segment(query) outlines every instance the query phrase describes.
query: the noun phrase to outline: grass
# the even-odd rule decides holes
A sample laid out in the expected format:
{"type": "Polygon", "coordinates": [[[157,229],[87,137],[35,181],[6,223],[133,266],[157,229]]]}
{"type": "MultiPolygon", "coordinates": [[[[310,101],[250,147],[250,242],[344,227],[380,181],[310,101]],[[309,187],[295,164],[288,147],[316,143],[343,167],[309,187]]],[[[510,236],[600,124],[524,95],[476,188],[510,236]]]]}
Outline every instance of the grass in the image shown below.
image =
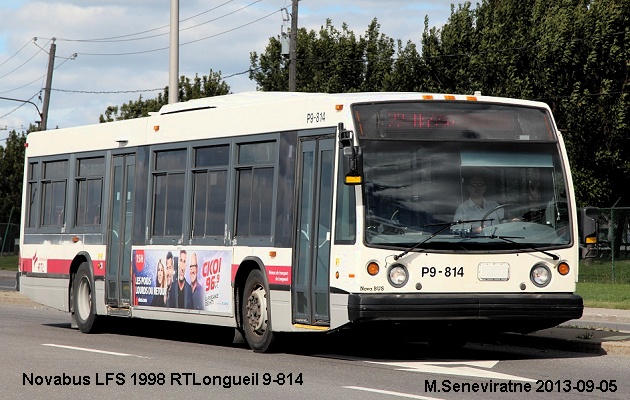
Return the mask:
{"type": "MultiPolygon", "coordinates": [[[[609,260],[598,259],[594,260],[582,261],[580,265],[579,281],[577,285],[576,293],[583,297],[585,306],[597,308],[630,309],[630,260],[625,260],[615,261],[614,264],[609,260]]],[[[18,256],[12,255],[0,257],[0,270],[4,270],[17,271],[18,265],[18,256]]]]}
{"type": "Polygon", "coordinates": [[[585,307],[621,309],[630,309],[630,260],[625,259],[615,260],[614,263],[611,259],[599,258],[597,259],[581,260],[579,272],[579,280],[576,291],[584,300],[585,307]]]}
{"type": "Polygon", "coordinates": [[[630,260],[624,259],[613,261],[609,259],[598,259],[581,260],[579,268],[579,282],[614,284],[630,284],[630,260]]]}
{"type": "Polygon", "coordinates": [[[626,284],[614,284],[578,282],[576,291],[584,300],[584,305],[587,307],[601,308],[618,309],[630,309],[630,285],[626,284]]]}
{"type": "Polygon", "coordinates": [[[2,255],[4,256],[0,256],[0,270],[4,270],[17,271],[18,269],[18,265],[19,261],[17,255],[2,255]]]}

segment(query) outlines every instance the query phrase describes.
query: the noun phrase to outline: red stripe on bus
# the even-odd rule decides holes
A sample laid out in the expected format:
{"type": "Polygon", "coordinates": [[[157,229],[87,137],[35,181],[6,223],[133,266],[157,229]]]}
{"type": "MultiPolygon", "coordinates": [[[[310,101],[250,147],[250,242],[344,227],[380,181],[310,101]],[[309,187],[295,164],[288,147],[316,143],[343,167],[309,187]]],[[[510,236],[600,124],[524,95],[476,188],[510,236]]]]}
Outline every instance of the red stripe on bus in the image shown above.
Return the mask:
{"type": "MultiPolygon", "coordinates": [[[[57,274],[68,275],[71,262],[71,260],[55,259],[48,259],[46,262],[46,274],[57,274]]],[[[105,260],[97,260],[92,262],[92,267],[94,276],[105,276],[105,260]]],[[[21,271],[24,273],[34,272],[33,267],[34,262],[32,258],[21,258],[21,271]]]]}
{"type": "Polygon", "coordinates": [[[20,258],[21,272],[25,273],[32,272],[32,259],[20,258]]]}

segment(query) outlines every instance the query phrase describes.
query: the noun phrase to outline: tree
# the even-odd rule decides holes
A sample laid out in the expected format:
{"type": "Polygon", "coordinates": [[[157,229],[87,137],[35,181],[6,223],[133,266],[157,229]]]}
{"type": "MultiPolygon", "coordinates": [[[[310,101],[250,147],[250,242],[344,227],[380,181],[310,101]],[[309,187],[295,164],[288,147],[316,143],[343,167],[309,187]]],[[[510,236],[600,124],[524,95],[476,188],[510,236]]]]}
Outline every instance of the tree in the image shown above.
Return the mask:
{"type": "MultiPolygon", "coordinates": [[[[201,78],[197,75],[193,78],[192,83],[190,78],[181,75],[179,82],[179,90],[178,97],[179,101],[186,101],[199,98],[216,96],[228,94],[231,91],[229,85],[222,80],[220,72],[214,72],[210,70],[209,75],[205,75],[201,78]]],[[[168,103],[168,87],[166,87],[163,93],[158,94],[158,98],[144,100],[141,95],[137,101],[130,101],[120,106],[108,106],[104,114],[100,115],[99,119],[100,123],[118,120],[130,119],[148,116],[150,112],[157,112],[160,108],[168,103]]]]}
{"type": "MultiPolygon", "coordinates": [[[[9,134],[4,147],[0,146],[0,223],[10,223],[11,210],[13,210],[12,221],[19,221],[19,213],[21,205],[25,148],[26,138],[26,134],[22,133],[18,134],[14,129],[9,134]]],[[[31,125],[29,132],[37,129],[31,125]]]]}
{"type": "MultiPolygon", "coordinates": [[[[395,52],[395,41],[379,32],[380,27],[376,19],[371,22],[364,37],[358,37],[343,24],[341,30],[336,29],[329,18],[318,32],[301,28],[298,32],[297,59],[297,91],[334,93],[360,91],[382,91],[388,85],[394,85],[391,75],[394,62],[392,57],[395,52]]],[[[288,59],[282,56],[280,42],[277,37],[271,37],[264,53],[259,55],[255,52],[250,53],[250,79],[256,81],[258,90],[269,91],[288,91],[288,59]]]]}
{"type": "MultiPolygon", "coordinates": [[[[568,150],[578,206],[609,207],[613,205],[630,207],[630,196],[626,190],[630,169],[630,44],[630,0],[483,0],[473,7],[469,1],[452,7],[448,21],[440,28],[430,26],[426,16],[420,46],[408,41],[405,46],[380,33],[377,21],[372,21],[364,36],[358,38],[344,25],[340,32],[328,21],[318,34],[301,29],[298,35],[298,91],[338,92],[394,90],[452,93],[472,93],[478,90],[487,95],[521,98],[546,102],[551,108],[568,150]]],[[[279,40],[272,38],[264,54],[251,53],[251,77],[261,90],[287,90],[287,61],[280,54],[279,40]]],[[[620,220],[618,229],[623,229],[625,217],[620,220]]]]}
{"type": "Polygon", "coordinates": [[[468,2],[453,9],[448,22],[440,29],[429,29],[426,21],[422,44],[422,55],[434,84],[429,90],[464,93],[479,89],[485,94],[545,101],[551,107],[559,127],[563,132],[571,163],[578,204],[602,207],[610,206],[619,200],[618,206],[630,206],[630,196],[625,192],[626,181],[630,173],[630,63],[630,0],[485,0],[473,10],[468,2]]]}

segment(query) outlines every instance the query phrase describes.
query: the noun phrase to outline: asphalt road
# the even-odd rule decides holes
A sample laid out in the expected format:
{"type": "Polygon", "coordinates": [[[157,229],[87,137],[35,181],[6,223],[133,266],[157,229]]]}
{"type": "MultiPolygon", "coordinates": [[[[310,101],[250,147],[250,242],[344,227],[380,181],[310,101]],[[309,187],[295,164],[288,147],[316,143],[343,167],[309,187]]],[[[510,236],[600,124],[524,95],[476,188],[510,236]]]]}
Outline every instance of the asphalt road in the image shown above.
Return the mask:
{"type": "Polygon", "coordinates": [[[0,275],[0,290],[15,290],[16,283],[15,272],[11,273],[7,272],[8,271],[3,271],[0,275]]]}
{"type": "Polygon", "coordinates": [[[434,348],[422,343],[406,343],[387,336],[331,340],[320,340],[311,335],[286,337],[292,343],[271,354],[257,354],[242,345],[233,345],[228,338],[231,332],[222,329],[193,325],[136,320],[115,320],[104,333],[87,335],[69,328],[69,314],[30,305],[0,304],[0,398],[51,399],[83,398],[98,399],[126,398],[185,399],[271,398],[284,399],[342,398],[355,400],[412,398],[417,399],[520,399],[525,398],[558,399],[575,398],[626,399],[630,397],[630,357],[574,353],[492,344],[470,344],[462,349],[434,348]]]}

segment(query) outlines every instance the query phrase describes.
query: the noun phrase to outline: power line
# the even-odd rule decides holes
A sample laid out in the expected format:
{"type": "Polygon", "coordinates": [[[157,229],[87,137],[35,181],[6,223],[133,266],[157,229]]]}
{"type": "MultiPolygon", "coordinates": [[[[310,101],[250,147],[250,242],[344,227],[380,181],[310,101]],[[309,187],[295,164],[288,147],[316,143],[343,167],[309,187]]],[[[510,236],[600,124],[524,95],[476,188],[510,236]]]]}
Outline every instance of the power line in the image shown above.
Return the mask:
{"type": "MultiPolygon", "coordinates": [[[[180,43],[180,47],[183,46],[194,43],[213,38],[224,34],[229,33],[253,24],[258,22],[271,16],[281,11],[283,9],[278,9],[264,16],[244,24],[238,26],[231,29],[227,30],[205,37],[198,39],[193,40],[186,42],[180,43]]],[[[81,53],[83,52],[76,53],[77,55],[92,56],[123,56],[144,54],[149,53],[161,51],[169,49],[169,46],[162,47],[148,50],[120,53],[81,53]]]]}
{"type": "Polygon", "coordinates": [[[11,111],[1,116],[0,115],[0,119],[4,118],[16,111],[25,105],[25,104],[30,103],[31,100],[40,93],[39,91],[37,92],[27,100],[23,101],[22,102],[21,104],[11,111]]]}
{"type": "MultiPolygon", "coordinates": [[[[252,6],[263,0],[257,0],[253,2],[236,10],[230,12],[220,16],[198,24],[185,28],[180,29],[180,32],[196,28],[203,25],[216,21],[234,14],[252,6]]],[[[169,35],[169,32],[162,33],[148,36],[136,38],[124,39],[111,40],[107,40],[91,41],[97,43],[114,43],[134,41],[149,39],[158,37],[163,36],[169,35]]]]}
{"type": "MultiPolygon", "coordinates": [[[[8,62],[13,58],[19,54],[23,49],[31,43],[31,40],[30,40],[28,40],[18,51],[4,61],[5,62],[0,63],[0,67],[1,67],[8,62]]],[[[34,38],[33,40],[36,40],[36,38],[34,38]]]]}
{"type": "MultiPolygon", "coordinates": [[[[28,83],[23,85],[16,88],[15,88],[1,92],[0,93],[0,94],[4,94],[12,92],[23,88],[29,86],[34,83],[46,77],[46,74],[43,74],[43,75],[28,83]]],[[[65,59],[59,65],[55,66],[54,70],[56,70],[66,63],[66,62],[70,60],[74,60],[76,57],[76,52],[74,55],[68,58],[62,57],[62,59],[65,59]]]]}
{"type": "Polygon", "coordinates": [[[221,77],[222,81],[223,80],[236,76],[241,75],[252,72],[252,71],[262,69],[261,67],[257,67],[252,70],[251,68],[247,70],[241,72],[235,73],[221,77]]]}
{"type": "MultiPolygon", "coordinates": [[[[160,30],[169,27],[169,25],[165,25],[160,27],[147,30],[142,32],[106,38],[92,39],[75,39],[57,38],[58,41],[62,41],[88,43],[115,43],[135,41],[149,39],[168,35],[168,32],[147,36],[133,38],[131,37],[160,30]]],[[[180,29],[182,31],[193,29],[235,14],[256,4],[264,0],[256,0],[244,6],[215,18],[206,21],[189,27],[180,29]]],[[[185,19],[180,20],[180,23],[184,22],[219,8],[235,0],[230,0],[208,10],[185,19]]]]}
{"type": "MultiPolygon", "coordinates": [[[[160,91],[166,89],[163,87],[161,88],[142,89],[122,90],[99,91],[83,90],[63,89],[55,88],[51,88],[51,91],[63,92],[65,93],[88,94],[115,94],[136,93],[149,92],[160,91]]],[[[244,71],[240,72],[233,73],[229,75],[221,76],[220,79],[225,80],[231,78],[235,76],[243,75],[261,69],[261,66],[253,69],[250,68],[244,71]]]]}
{"type": "Polygon", "coordinates": [[[254,20],[250,22],[236,27],[216,34],[206,37],[186,42],[181,45],[185,45],[194,43],[212,38],[228,33],[229,33],[253,24],[269,17],[281,11],[282,7],[260,18],[254,20]]]}
{"type": "Polygon", "coordinates": [[[115,94],[134,93],[151,92],[160,90],[164,90],[164,88],[141,89],[127,90],[103,91],[94,91],[82,90],[60,89],[52,88],[51,91],[63,92],[66,93],[89,94],[115,94]]]}
{"type": "MultiPolygon", "coordinates": [[[[117,94],[134,93],[151,92],[164,90],[165,88],[138,89],[128,90],[121,90],[101,91],[79,90],[67,89],[51,88],[51,91],[63,92],[65,93],[88,94],[117,94]]],[[[244,71],[231,74],[229,75],[219,77],[222,80],[228,79],[232,77],[241,75],[246,74],[252,71],[262,69],[259,67],[252,69],[248,69],[244,71]]]]}
{"type": "MultiPolygon", "coordinates": [[[[166,25],[159,27],[135,33],[117,36],[103,38],[85,39],[76,39],[58,38],[59,41],[78,42],[93,42],[97,43],[102,42],[114,42],[118,39],[122,39],[126,38],[156,31],[170,27],[170,25],[166,25]]],[[[179,22],[184,22],[202,15],[215,10],[225,5],[234,1],[235,0],[229,0],[217,6],[192,16],[181,20],[179,22]]],[[[141,40],[139,39],[131,39],[134,40],[141,40]]],[[[154,35],[149,37],[155,37],[154,35]]],[[[163,35],[161,34],[156,36],[163,35]]]]}
{"type": "MultiPolygon", "coordinates": [[[[7,76],[16,71],[32,60],[35,57],[43,50],[42,48],[36,45],[40,50],[38,51],[32,56],[23,63],[18,66],[12,70],[1,76],[0,75],[0,79],[1,79],[7,76]]],[[[51,41],[47,42],[50,43],[50,42],[51,41]]]]}

